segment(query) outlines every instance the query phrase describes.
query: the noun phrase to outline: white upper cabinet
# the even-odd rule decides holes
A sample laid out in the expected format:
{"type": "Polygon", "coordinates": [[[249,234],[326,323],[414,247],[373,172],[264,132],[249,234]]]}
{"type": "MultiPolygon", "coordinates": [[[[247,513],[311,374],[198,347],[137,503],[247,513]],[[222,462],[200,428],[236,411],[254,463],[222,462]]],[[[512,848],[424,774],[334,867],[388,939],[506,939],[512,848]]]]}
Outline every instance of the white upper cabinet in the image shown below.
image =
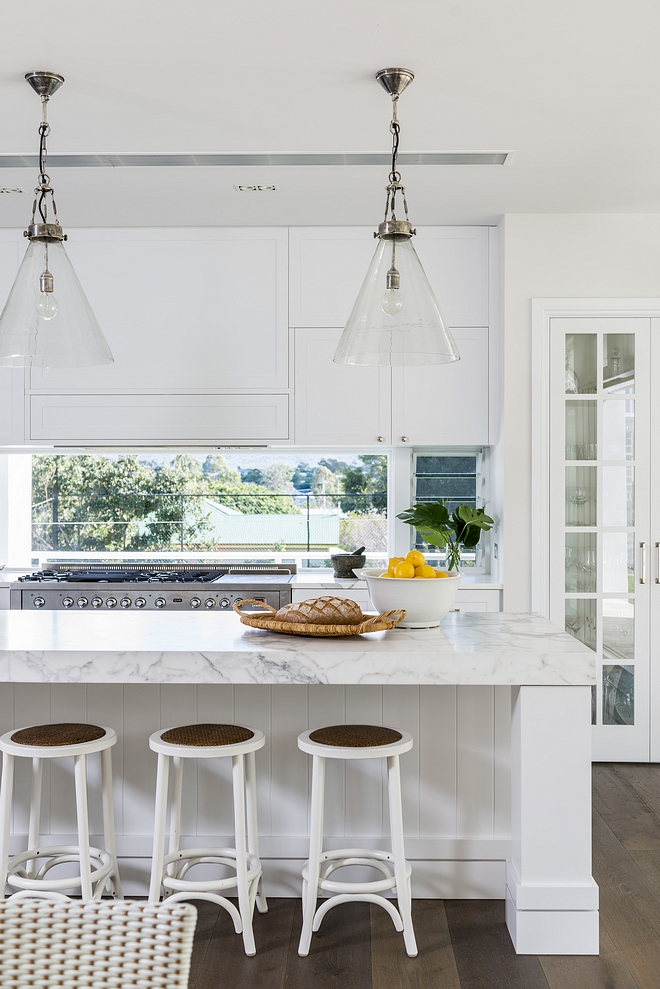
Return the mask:
{"type": "MultiPolygon", "coordinates": [[[[295,228],[290,230],[290,299],[289,318],[291,326],[317,327],[344,326],[357,296],[376,246],[372,227],[348,228],[295,228]]],[[[448,324],[452,327],[487,326],[489,321],[488,274],[488,227],[428,227],[419,229],[413,242],[448,324]]]]}
{"type": "Polygon", "coordinates": [[[113,365],[81,370],[32,370],[32,389],[51,393],[200,391],[235,390],[271,391],[288,388],[287,254],[288,236],[285,228],[201,228],[179,229],[72,231],[66,248],[115,358],[113,365]]]}
{"type": "Polygon", "coordinates": [[[452,329],[461,357],[456,363],[392,369],[392,428],[394,445],[488,445],[489,439],[489,327],[452,329]]]}
{"type": "MultiPolygon", "coordinates": [[[[19,445],[23,443],[24,425],[24,388],[25,370],[0,367],[0,446],[19,445]]],[[[18,231],[0,230],[0,312],[4,306],[12,286],[27,243],[18,231]]]]}
{"type": "Polygon", "coordinates": [[[379,443],[387,444],[391,443],[390,390],[390,368],[361,367],[335,364],[332,359],[342,331],[335,327],[323,329],[317,328],[298,328],[294,329],[295,393],[295,443],[302,445],[350,445],[372,446],[379,443]]]}

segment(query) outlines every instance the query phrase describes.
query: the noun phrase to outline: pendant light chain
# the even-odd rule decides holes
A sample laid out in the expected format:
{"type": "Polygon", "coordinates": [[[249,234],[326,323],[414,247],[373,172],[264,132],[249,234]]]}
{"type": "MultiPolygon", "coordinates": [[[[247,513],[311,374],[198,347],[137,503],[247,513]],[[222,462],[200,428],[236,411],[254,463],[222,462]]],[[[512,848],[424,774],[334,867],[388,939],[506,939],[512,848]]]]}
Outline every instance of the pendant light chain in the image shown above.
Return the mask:
{"type": "Polygon", "coordinates": [[[400,139],[400,124],[398,120],[398,95],[392,95],[392,119],[390,125],[390,131],[392,135],[392,160],[388,186],[386,188],[386,205],[384,219],[386,223],[390,219],[396,223],[396,196],[400,191],[403,204],[406,221],[409,221],[408,207],[405,190],[401,180],[401,175],[397,168],[400,139]]]}
{"type": "Polygon", "coordinates": [[[32,224],[34,224],[37,210],[43,224],[48,224],[48,203],[47,196],[50,195],[55,222],[59,223],[54,192],[50,184],[50,177],[46,172],[47,156],[47,138],[50,133],[50,126],[47,119],[47,113],[48,95],[42,95],[42,120],[39,126],[40,141],[39,146],[39,168],[38,185],[35,189],[35,197],[32,210],[32,224]]]}

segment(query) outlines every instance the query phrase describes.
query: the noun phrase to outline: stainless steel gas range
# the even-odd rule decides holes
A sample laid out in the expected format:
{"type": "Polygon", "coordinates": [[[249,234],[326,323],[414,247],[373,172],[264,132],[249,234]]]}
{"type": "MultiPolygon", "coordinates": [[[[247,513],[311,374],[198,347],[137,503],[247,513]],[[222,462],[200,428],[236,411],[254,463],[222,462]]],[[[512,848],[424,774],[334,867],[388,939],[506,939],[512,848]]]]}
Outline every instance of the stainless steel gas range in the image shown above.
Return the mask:
{"type": "Polygon", "coordinates": [[[173,563],[147,567],[141,564],[95,565],[57,564],[51,569],[21,576],[10,586],[10,609],[91,611],[112,610],[123,611],[144,610],[167,611],[230,611],[237,600],[254,599],[278,608],[292,601],[290,581],[296,570],[295,565],[274,565],[228,564],[206,565],[173,563]]]}

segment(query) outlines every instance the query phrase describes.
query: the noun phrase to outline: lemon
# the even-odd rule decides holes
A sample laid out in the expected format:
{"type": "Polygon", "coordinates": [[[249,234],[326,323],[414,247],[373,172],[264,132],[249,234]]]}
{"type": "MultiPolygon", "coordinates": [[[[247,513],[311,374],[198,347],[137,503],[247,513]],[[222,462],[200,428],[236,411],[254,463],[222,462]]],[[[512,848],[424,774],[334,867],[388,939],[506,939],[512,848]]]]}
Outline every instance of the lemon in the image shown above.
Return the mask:
{"type": "Polygon", "coordinates": [[[401,562],[404,562],[404,558],[398,557],[394,557],[389,559],[388,564],[388,571],[387,571],[390,576],[394,576],[394,573],[396,565],[401,562]]]}
{"type": "Polygon", "coordinates": [[[441,578],[448,578],[452,576],[452,574],[448,572],[440,570],[439,570],[437,571],[436,572],[436,577],[441,578]]]}
{"type": "Polygon", "coordinates": [[[417,568],[425,565],[425,561],[424,557],[422,553],[416,550],[412,550],[407,553],[405,560],[413,565],[413,567],[417,568]]]}
{"type": "Polygon", "coordinates": [[[392,574],[391,574],[388,572],[382,572],[384,573],[380,574],[380,577],[385,578],[392,578],[392,574]]]}
{"type": "Polygon", "coordinates": [[[408,579],[415,577],[415,569],[412,563],[405,561],[398,562],[394,569],[394,577],[408,579]]]}
{"type": "Polygon", "coordinates": [[[429,579],[433,579],[436,575],[436,571],[430,566],[425,564],[415,567],[415,577],[429,579]]]}

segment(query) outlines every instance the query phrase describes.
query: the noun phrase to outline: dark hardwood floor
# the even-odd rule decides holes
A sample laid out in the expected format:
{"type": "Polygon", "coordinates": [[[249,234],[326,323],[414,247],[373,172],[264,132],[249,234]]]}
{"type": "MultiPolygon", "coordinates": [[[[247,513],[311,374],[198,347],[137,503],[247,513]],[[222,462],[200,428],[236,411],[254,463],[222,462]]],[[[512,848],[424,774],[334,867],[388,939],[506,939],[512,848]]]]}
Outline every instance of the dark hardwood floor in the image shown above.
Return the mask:
{"type": "Polygon", "coordinates": [[[258,954],[253,958],[244,957],[241,937],[234,934],[229,915],[209,903],[198,902],[199,916],[189,989],[660,989],[660,765],[600,764],[594,765],[594,875],[601,892],[601,954],[597,957],[545,956],[516,956],[505,925],[503,900],[414,900],[414,918],[420,955],[414,959],[406,957],[401,938],[382,909],[364,904],[342,905],[328,914],[306,960],[296,954],[301,922],[300,900],[288,899],[270,900],[268,915],[256,917],[255,926],[258,954]]]}

